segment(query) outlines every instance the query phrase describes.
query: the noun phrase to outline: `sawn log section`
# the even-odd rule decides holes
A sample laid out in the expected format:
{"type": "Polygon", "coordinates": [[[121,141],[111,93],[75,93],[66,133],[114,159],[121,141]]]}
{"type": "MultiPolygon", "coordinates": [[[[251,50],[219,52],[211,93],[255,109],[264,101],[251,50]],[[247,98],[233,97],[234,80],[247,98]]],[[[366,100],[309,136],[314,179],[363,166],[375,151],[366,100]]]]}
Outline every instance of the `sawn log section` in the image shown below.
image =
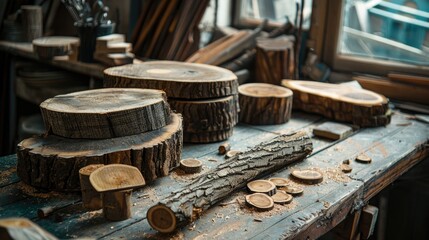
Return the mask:
{"type": "Polygon", "coordinates": [[[174,191],[171,195],[166,197],[156,205],[150,208],[147,215],[148,221],[152,227],[161,232],[172,232],[178,227],[196,219],[202,212],[232,193],[232,192],[245,186],[248,181],[267,174],[285,166],[293,162],[303,160],[313,149],[311,140],[304,130],[296,133],[281,135],[270,140],[259,144],[251,149],[235,156],[227,160],[206,174],[202,175],[190,184],[181,189],[174,191]]]}

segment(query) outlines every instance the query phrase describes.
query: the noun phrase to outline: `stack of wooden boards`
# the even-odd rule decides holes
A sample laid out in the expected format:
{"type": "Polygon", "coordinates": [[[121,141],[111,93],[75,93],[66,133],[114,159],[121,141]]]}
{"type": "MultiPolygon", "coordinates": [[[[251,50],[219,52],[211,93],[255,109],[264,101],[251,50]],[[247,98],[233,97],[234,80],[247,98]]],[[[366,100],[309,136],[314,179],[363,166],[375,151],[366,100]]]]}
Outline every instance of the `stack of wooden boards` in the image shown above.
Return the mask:
{"type": "Polygon", "coordinates": [[[108,66],[116,66],[120,65],[129,64],[133,62],[134,56],[131,52],[132,48],[132,44],[125,42],[125,36],[122,34],[113,34],[104,36],[96,38],[96,46],[94,54],[94,59],[108,66]]]}
{"type": "Polygon", "coordinates": [[[294,95],[293,102],[293,107],[307,112],[319,114],[334,120],[352,123],[361,127],[370,127],[383,126],[389,124],[391,119],[391,112],[388,106],[388,99],[381,95],[370,91],[342,85],[333,84],[309,81],[282,80],[282,85],[292,90],[294,95]]]}
{"type": "Polygon", "coordinates": [[[150,0],[145,1],[131,38],[134,47],[133,51],[136,55],[153,59],[174,60],[184,60],[190,55],[198,49],[200,34],[198,26],[208,5],[209,0],[194,1],[182,0],[150,0]]]}
{"type": "Polygon", "coordinates": [[[238,84],[236,76],[230,71],[225,69],[209,65],[166,61],[155,61],[139,64],[133,64],[109,68],[104,71],[104,87],[137,88],[159,89],[165,91],[172,109],[182,114],[184,119],[184,142],[203,143],[221,141],[226,139],[232,135],[234,127],[238,121],[239,104],[238,101],[238,84]]]}
{"type": "Polygon", "coordinates": [[[41,188],[62,191],[80,190],[79,181],[79,169],[90,164],[112,164],[116,163],[132,165],[139,169],[147,182],[168,174],[171,169],[178,166],[181,155],[182,145],[182,119],[180,115],[172,113],[166,101],[165,93],[159,90],[143,89],[97,89],[56,96],[47,100],[40,105],[47,133],[45,136],[32,137],[19,143],[17,152],[18,158],[17,172],[22,181],[30,185],[41,188]]]}

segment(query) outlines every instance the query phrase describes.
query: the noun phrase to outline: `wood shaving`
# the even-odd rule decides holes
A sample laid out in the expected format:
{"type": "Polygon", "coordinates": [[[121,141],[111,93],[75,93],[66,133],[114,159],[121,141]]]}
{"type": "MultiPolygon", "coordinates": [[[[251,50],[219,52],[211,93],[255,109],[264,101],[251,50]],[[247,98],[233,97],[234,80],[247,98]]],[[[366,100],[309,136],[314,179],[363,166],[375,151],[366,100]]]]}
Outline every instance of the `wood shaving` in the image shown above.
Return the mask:
{"type": "Polygon", "coordinates": [[[97,217],[98,217],[102,215],[102,209],[98,210],[92,211],[82,213],[78,219],[77,220],[78,222],[83,221],[97,217]]]}
{"type": "Polygon", "coordinates": [[[331,180],[336,181],[334,182],[339,182],[346,183],[351,181],[350,177],[342,172],[341,169],[337,168],[327,168],[324,172],[326,177],[331,180]]]}
{"type": "Polygon", "coordinates": [[[10,168],[4,171],[0,172],[0,182],[3,181],[4,181],[11,175],[16,172],[16,167],[11,167],[13,168],[10,168]]]}

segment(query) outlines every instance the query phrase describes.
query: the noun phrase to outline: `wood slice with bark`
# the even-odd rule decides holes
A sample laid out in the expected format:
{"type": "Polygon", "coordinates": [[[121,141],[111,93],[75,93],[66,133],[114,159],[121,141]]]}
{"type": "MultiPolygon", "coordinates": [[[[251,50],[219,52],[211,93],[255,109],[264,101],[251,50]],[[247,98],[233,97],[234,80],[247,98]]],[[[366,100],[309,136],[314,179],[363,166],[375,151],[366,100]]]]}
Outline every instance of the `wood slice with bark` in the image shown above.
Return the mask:
{"type": "Polygon", "coordinates": [[[79,171],[79,175],[82,197],[82,204],[84,208],[91,210],[97,210],[102,208],[102,199],[101,194],[97,192],[91,184],[89,178],[92,172],[105,165],[103,164],[91,164],[80,169],[79,171]]]}
{"type": "Polygon", "coordinates": [[[171,108],[177,112],[182,114],[184,121],[184,132],[198,133],[205,132],[210,132],[223,130],[232,128],[238,123],[238,111],[234,96],[230,96],[226,97],[207,100],[192,100],[168,99],[171,108]]]}
{"type": "Polygon", "coordinates": [[[260,210],[264,211],[272,209],[274,206],[274,200],[269,196],[265,194],[261,193],[252,193],[254,194],[246,195],[245,198],[246,202],[249,206],[254,207],[258,210],[260,210]]]}
{"type": "Polygon", "coordinates": [[[133,135],[158,129],[165,126],[170,121],[170,109],[166,101],[165,93],[159,90],[145,89],[102,89],[90,90],[61,95],[55,97],[42,102],[40,106],[46,129],[51,133],[59,136],[71,138],[104,139],[133,135]]]}
{"type": "Polygon", "coordinates": [[[62,56],[70,54],[72,44],[76,44],[79,42],[79,38],[73,37],[68,37],[52,36],[50,37],[45,37],[34,39],[32,43],[34,52],[42,59],[51,59],[56,56],[62,56]]]}
{"type": "Polygon", "coordinates": [[[266,180],[255,180],[248,183],[247,182],[247,187],[250,192],[255,193],[262,193],[266,194],[270,196],[274,195],[276,192],[276,186],[273,182],[266,180]]]}
{"type": "Polygon", "coordinates": [[[261,125],[268,124],[281,124],[286,122],[290,119],[292,110],[292,102],[293,95],[292,91],[286,88],[264,83],[248,83],[250,84],[239,85],[240,121],[245,123],[261,125]]]}
{"type": "Polygon", "coordinates": [[[277,170],[293,162],[303,160],[312,150],[312,143],[310,138],[303,130],[297,133],[280,135],[268,141],[261,143],[250,149],[227,160],[210,171],[202,175],[189,184],[180,189],[176,190],[157,204],[149,209],[147,215],[148,221],[153,228],[161,232],[171,232],[187,223],[195,220],[204,211],[231,194],[234,191],[243,188],[247,182],[277,170]]]}
{"type": "Polygon", "coordinates": [[[293,199],[292,195],[289,194],[282,190],[278,190],[273,196],[270,197],[273,199],[274,203],[282,204],[286,204],[290,203],[293,199]]]}
{"type": "Polygon", "coordinates": [[[368,127],[383,126],[391,122],[390,111],[388,105],[388,99],[384,96],[371,91],[351,87],[342,85],[308,81],[283,80],[282,85],[290,89],[294,92],[293,107],[304,111],[323,115],[325,117],[340,121],[349,122],[362,127],[368,127]]]}
{"type": "Polygon", "coordinates": [[[26,218],[5,218],[0,220],[0,238],[3,240],[11,240],[32,239],[54,240],[58,239],[57,238],[33,222],[26,218]]]}
{"type": "Polygon", "coordinates": [[[159,177],[168,175],[169,171],[178,166],[181,157],[182,145],[182,119],[180,114],[172,114],[170,123],[164,127],[153,131],[130,136],[98,140],[65,138],[53,135],[45,137],[35,137],[24,140],[18,144],[17,154],[18,158],[17,173],[23,182],[36,187],[61,191],[80,191],[79,176],[78,171],[83,167],[92,164],[111,164],[118,163],[130,165],[137,167],[142,173],[147,183],[159,177]]]}
{"type": "Polygon", "coordinates": [[[311,170],[293,170],[291,174],[294,178],[304,182],[306,183],[313,184],[319,183],[323,181],[323,175],[319,171],[311,170]]]}
{"type": "Polygon", "coordinates": [[[133,64],[109,68],[104,71],[104,87],[115,87],[159,89],[165,91],[168,97],[183,99],[208,99],[228,96],[237,94],[238,83],[237,78],[231,71],[221,68],[204,64],[188,63],[169,61],[153,61],[140,64],[133,64]]]}
{"type": "Polygon", "coordinates": [[[201,161],[197,159],[190,158],[188,159],[184,159],[180,161],[180,167],[185,173],[192,174],[201,172],[202,168],[202,163],[201,161]]]}
{"type": "Polygon", "coordinates": [[[294,78],[294,70],[295,66],[294,61],[294,41],[289,37],[280,37],[282,38],[270,39],[268,38],[258,39],[256,47],[255,79],[257,83],[258,82],[267,83],[276,85],[280,85],[282,79],[290,79],[294,78]]]}

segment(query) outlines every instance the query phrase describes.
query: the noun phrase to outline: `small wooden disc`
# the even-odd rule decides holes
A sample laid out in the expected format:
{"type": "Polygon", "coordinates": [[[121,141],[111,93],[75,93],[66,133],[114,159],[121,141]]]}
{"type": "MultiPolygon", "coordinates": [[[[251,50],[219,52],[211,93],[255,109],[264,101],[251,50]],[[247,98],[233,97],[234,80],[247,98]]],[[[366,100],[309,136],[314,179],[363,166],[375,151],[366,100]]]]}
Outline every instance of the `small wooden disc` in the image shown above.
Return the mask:
{"type": "Polygon", "coordinates": [[[288,186],[283,188],[282,189],[286,191],[286,193],[290,194],[296,196],[294,195],[299,195],[303,193],[304,189],[300,187],[288,186]]]}
{"type": "Polygon", "coordinates": [[[270,196],[274,195],[276,192],[276,187],[273,182],[266,180],[256,180],[248,183],[247,186],[250,192],[257,193],[264,193],[270,196]]]}
{"type": "Polygon", "coordinates": [[[99,168],[93,172],[90,176],[90,181],[95,190],[99,192],[103,192],[116,191],[130,189],[140,187],[145,185],[145,181],[140,171],[136,167],[123,164],[111,164],[99,168]]]}
{"type": "Polygon", "coordinates": [[[243,152],[235,150],[230,150],[225,154],[225,158],[231,158],[243,152]]]}
{"type": "Polygon", "coordinates": [[[313,184],[319,183],[323,181],[323,176],[320,172],[313,170],[295,170],[290,174],[294,177],[302,181],[313,184]]]}
{"type": "Polygon", "coordinates": [[[202,168],[202,163],[201,161],[197,159],[190,158],[188,159],[184,159],[180,161],[180,167],[185,173],[189,173],[189,174],[193,173],[197,173],[201,172],[202,168]]]}
{"type": "Polygon", "coordinates": [[[359,162],[366,163],[371,163],[372,159],[369,157],[363,154],[361,154],[357,156],[355,160],[359,162]]]}
{"type": "Polygon", "coordinates": [[[285,187],[289,185],[290,183],[291,182],[287,179],[283,178],[272,178],[268,179],[268,180],[274,183],[276,187],[285,187]]]}
{"type": "Polygon", "coordinates": [[[147,213],[147,217],[148,221],[151,226],[151,227],[160,232],[164,233],[168,233],[173,232],[176,228],[177,222],[176,217],[172,211],[172,210],[167,207],[163,205],[159,204],[154,206],[149,209],[147,213]]]}
{"type": "Polygon", "coordinates": [[[73,37],[53,36],[45,37],[34,39],[32,43],[33,43],[34,52],[41,58],[46,59],[51,59],[56,56],[61,56],[68,55],[71,49],[71,45],[79,43],[79,38],[73,37]]]}
{"type": "Polygon", "coordinates": [[[287,204],[291,202],[293,198],[292,195],[289,194],[282,190],[278,190],[273,196],[271,196],[274,202],[274,203],[283,204],[287,204]]]}
{"type": "Polygon", "coordinates": [[[246,198],[246,203],[253,207],[257,208],[259,210],[269,210],[273,208],[274,207],[274,203],[273,199],[269,196],[265,194],[261,193],[252,193],[254,194],[246,195],[245,200],[246,198]]]}
{"type": "Polygon", "coordinates": [[[342,171],[342,172],[346,173],[350,173],[352,171],[352,167],[348,164],[341,164],[340,167],[342,171]]]}

